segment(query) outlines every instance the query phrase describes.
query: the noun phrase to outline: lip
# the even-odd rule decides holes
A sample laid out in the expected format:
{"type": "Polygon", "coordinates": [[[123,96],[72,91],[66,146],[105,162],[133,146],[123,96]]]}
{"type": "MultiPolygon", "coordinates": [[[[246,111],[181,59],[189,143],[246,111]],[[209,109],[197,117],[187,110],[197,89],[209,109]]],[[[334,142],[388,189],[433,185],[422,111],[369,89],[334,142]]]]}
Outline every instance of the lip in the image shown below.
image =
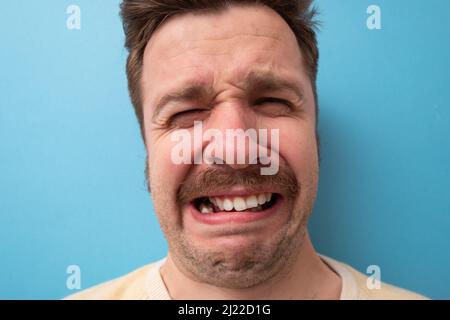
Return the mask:
{"type": "MultiPolygon", "coordinates": [[[[266,219],[270,217],[275,214],[282,204],[284,200],[283,196],[279,196],[277,200],[273,206],[263,211],[253,212],[230,212],[224,211],[208,214],[203,214],[198,211],[192,202],[188,204],[188,212],[199,222],[205,224],[211,225],[232,224],[242,224],[254,222],[260,220],[266,219]]],[[[236,195],[245,195],[243,194],[232,194],[228,191],[225,196],[236,195]]],[[[249,194],[247,191],[245,194],[249,194]]]]}
{"type": "MultiPolygon", "coordinates": [[[[222,191],[216,191],[206,194],[199,196],[202,197],[244,197],[257,194],[266,193],[278,193],[272,189],[262,189],[264,188],[258,189],[253,189],[251,190],[247,188],[243,187],[232,187],[234,188],[224,190],[222,191]]],[[[193,200],[199,198],[200,197],[196,197],[195,199],[190,199],[193,200]]]]}

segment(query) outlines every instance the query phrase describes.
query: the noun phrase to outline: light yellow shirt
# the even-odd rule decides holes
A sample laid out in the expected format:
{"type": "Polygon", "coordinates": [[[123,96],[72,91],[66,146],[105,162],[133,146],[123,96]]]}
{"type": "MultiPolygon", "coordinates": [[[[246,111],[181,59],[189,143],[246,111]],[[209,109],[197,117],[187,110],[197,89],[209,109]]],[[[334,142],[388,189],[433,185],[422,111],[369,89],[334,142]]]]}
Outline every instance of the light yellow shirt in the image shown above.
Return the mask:
{"type": "MultiPolygon", "coordinates": [[[[165,259],[149,264],[117,279],[93,287],[70,296],[65,299],[72,300],[170,300],[171,298],[160,274],[159,270],[165,259]]],[[[341,300],[364,300],[371,299],[394,300],[421,300],[427,298],[418,294],[396,287],[381,282],[380,289],[370,289],[367,285],[367,276],[357,271],[351,267],[345,264],[324,256],[320,256],[340,277],[342,281],[342,289],[340,297],[341,300]]]]}

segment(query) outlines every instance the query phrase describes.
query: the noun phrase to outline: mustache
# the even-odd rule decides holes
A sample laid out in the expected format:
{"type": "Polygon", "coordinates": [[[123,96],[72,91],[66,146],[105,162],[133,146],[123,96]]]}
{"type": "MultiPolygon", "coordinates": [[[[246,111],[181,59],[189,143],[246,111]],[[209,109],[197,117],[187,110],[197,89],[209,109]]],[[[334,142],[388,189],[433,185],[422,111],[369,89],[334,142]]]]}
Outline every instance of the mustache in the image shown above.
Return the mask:
{"type": "Polygon", "coordinates": [[[297,196],[300,189],[300,185],[292,169],[286,165],[280,164],[277,175],[261,175],[260,169],[261,165],[251,165],[244,168],[234,169],[226,165],[213,165],[194,175],[190,175],[180,186],[177,193],[177,199],[180,204],[186,203],[200,197],[213,193],[218,193],[223,192],[237,185],[242,186],[251,192],[257,193],[261,191],[261,188],[267,188],[283,195],[288,198],[293,199],[297,196]]]}

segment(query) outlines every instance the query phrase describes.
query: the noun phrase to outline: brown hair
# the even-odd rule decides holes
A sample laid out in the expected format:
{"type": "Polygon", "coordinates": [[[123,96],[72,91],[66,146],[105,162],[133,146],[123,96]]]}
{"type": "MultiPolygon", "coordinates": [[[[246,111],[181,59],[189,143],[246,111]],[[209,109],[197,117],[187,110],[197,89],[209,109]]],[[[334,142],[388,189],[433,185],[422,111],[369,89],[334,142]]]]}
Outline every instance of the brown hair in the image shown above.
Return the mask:
{"type": "Polygon", "coordinates": [[[316,80],[319,54],[315,32],[317,24],[315,20],[316,12],[315,8],[311,8],[312,0],[123,0],[121,7],[121,14],[125,35],[125,46],[129,52],[126,69],[127,73],[129,93],[140,125],[142,135],[145,141],[140,83],[141,79],[144,50],[149,40],[157,28],[167,19],[175,15],[197,11],[220,11],[233,4],[245,5],[258,4],[267,6],[277,12],[287,23],[293,31],[303,54],[307,71],[311,81],[316,102],[316,119],[318,118],[317,107],[316,80]]]}

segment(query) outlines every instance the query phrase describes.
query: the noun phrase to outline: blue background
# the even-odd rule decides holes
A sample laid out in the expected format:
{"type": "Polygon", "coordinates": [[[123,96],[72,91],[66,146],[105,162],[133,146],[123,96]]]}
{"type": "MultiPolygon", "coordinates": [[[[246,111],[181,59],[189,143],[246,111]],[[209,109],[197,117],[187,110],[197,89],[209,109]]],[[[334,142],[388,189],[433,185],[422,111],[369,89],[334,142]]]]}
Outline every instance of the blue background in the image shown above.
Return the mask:
{"type": "MultiPolygon", "coordinates": [[[[72,2],[58,0],[24,1],[3,1],[0,12],[0,299],[60,298],[73,292],[66,288],[66,266],[73,264],[81,266],[83,288],[111,279],[165,255],[167,247],[154,214],[144,181],[145,152],[127,92],[124,66],[127,53],[123,47],[123,33],[118,11],[119,1],[77,0],[72,3],[81,6],[82,30],[68,30],[66,9],[72,2]]],[[[450,85],[450,2],[446,0],[370,0],[321,0],[316,2],[321,11],[322,28],[319,36],[321,55],[318,85],[321,111],[320,128],[322,143],[321,179],[318,200],[310,226],[313,240],[319,252],[349,263],[363,272],[372,264],[380,265],[382,280],[419,292],[433,298],[450,298],[450,169],[450,85]],[[380,5],[382,12],[382,30],[368,30],[366,8],[372,4],[380,5]]]]}

